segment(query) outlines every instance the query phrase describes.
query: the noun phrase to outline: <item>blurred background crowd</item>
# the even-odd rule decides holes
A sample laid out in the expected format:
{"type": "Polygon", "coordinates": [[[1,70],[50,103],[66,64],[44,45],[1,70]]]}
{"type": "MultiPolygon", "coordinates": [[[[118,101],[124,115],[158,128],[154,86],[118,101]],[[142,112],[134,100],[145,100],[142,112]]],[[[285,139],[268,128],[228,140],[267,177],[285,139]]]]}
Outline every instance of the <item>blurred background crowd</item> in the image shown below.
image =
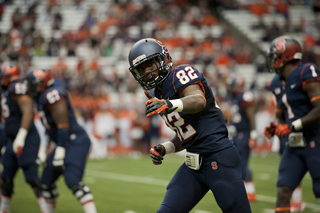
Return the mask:
{"type": "Polygon", "coordinates": [[[162,0],[155,1],[151,0],[0,0],[0,63],[9,61],[18,65],[25,76],[29,67],[37,67],[51,70],[58,84],[62,85],[69,91],[79,119],[93,139],[92,157],[97,158],[115,155],[129,154],[135,157],[148,152],[150,145],[170,138],[173,134],[159,118],[146,119],[144,106],[146,99],[141,88],[135,81],[128,70],[127,56],[133,43],[144,37],[153,37],[163,42],[172,56],[174,65],[191,64],[204,73],[227,120],[230,115],[227,99],[229,91],[226,79],[239,75],[245,79],[245,88],[253,91],[256,98],[256,121],[259,134],[255,152],[271,152],[272,142],[264,137],[263,130],[274,118],[275,103],[272,94],[267,90],[272,76],[267,72],[265,54],[268,44],[276,37],[285,34],[295,37],[303,46],[303,61],[314,63],[320,67],[320,1],[314,0],[162,0]]]}

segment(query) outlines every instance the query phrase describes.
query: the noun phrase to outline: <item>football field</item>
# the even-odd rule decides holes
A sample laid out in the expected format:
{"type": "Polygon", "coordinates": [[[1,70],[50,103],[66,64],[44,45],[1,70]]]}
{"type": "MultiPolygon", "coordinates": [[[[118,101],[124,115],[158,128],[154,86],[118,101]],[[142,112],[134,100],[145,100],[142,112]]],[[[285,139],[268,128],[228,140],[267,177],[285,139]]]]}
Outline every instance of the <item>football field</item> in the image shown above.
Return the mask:
{"type": "MultiPolygon", "coordinates": [[[[153,165],[148,155],[138,159],[134,159],[127,157],[117,157],[98,160],[88,160],[85,174],[84,181],[90,188],[93,193],[98,212],[103,213],[155,213],[161,203],[166,190],[166,186],[178,167],[182,164],[184,157],[179,155],[167,155],[162,165],[158,166],[153,165]]],[[[275,205],[277,170],[280,158],[277,154],[267,155],[268,156],[256,155],[252,156],[250,162],[251,167],[256,186],[257,196],[257,201],[251,204],[252,212],[257,213],[272,213],[275,205]]],[[[40,211],[35,198],[30,188],[24,181],[22,172],[20,170],[15,179],[15,193],[12,199],[12,213],[36,213],[40,211]]],[[[75,198],[65,185],[63,178],[59,178],[58,185],[60,193],[57,204],[57,213],[73,213],[83,212],[82,209],[75,198]]],[[[320,212],[320,206],[312,191],[312,181],[308,173],[304,178],[302,183],[303,197],[307,204],[305,213],[320,212]]],[[[221,212],[217,205],[211,192],[208,193],[191,212],[194,213],[216,213],[221,212]]]]}

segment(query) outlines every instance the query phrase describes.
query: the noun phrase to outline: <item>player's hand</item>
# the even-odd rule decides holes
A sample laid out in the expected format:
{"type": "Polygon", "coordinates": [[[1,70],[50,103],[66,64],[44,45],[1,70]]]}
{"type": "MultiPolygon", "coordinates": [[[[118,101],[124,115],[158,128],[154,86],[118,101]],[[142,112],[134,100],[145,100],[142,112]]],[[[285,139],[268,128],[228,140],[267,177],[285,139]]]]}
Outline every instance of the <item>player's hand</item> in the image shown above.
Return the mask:
{"type": "Polygon", "coordinates": [[[285,135],[293,131],[291,130],[293,129],[290,129],[288,124],[279,124],[276,129],[275,132],[275,133],[279,138],[280,139],[285,137],[285,135]]]}
{"type": "Polygon", "coordinates": [[[268,127],[264,128],[264,135],[269,139],[271,139],[275,134],[276,129],[278,126],[278,125],[272,122],[268,127]]]}
{"type": "Polygon", "coordinates": [[[13,142],[12,146],[14,153],[18,156],[16,157],[20,157],[22,155],[22,151],[25,144],[25,139],[28,133],[28,131],[26,129],[22,128],[20,128],[18,132],[14,141],[13,142]]]}
{"type": "Polygon", "coordinates": [[[162,164],[163,157],[166,153],[165,147],[163,145],[159,144],[155,146],[150,149],[150,156],[152,160],[154,165],[158,165],[162,164]]]}
{"type": "Polygon", "coordinates": [[[164,112],[168,114],[172,112],[178,108],[176,106],[174,109],[172,103],[168,100],[163,99],[159,99],[155,97],[146,102],[146,117],[149,117],[154,115],[158,113],[164,113],[164,112]]]}
{"type": "Polygon", "coordinates": [[[40,145],[37,158],[36,161],[36,163],[40,166],[44,168],[46,167],[46,158],[47,160],[46,147],[41,145],[40,145]]]}
{"type": "Polygon", "coordinates": [[[53,161],[52,163],[57,173],[61,174],[61,172],[62,174],[65,168],[64,161],[65,157],[65,153],[66,151],[64,147],[58,146],[57,145],[54,156],[53,161]]]}

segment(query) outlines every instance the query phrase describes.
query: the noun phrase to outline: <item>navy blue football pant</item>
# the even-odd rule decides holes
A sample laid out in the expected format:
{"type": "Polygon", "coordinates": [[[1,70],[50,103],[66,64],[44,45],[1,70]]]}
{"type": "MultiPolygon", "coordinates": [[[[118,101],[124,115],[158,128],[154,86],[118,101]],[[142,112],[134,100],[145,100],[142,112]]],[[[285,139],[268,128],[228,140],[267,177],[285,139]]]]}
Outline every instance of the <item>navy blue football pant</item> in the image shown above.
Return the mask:
{"type": "Polygon", "coordinates": [[[193,170],[189,168],[184,164],[179,168],[167,186],[167,191],[160,207],[157,213],[188,213],[206,194],[210,190],[211,190],[218,205],[224,213],[250,213],[251,210],[242,178],[241,166],[239,154],[235,146],[210,154],[203,156],[203,160],[201,168],[198,170],[193,170]]]}
{"type": "MultiPolygon", "coordinates": [[[[85,165],[91,142],[89,138],[86,133],[77,134],[76,138],[66,145],[66,154],[64,162],[65,168],[63,175],[67,186],[70,190],[81,181],[83,176],[85,165]]],[[[54,183],[58,178],[61,174],[57,174],[52,164],[53,159],[55,150],[49,155],[47,162],[47,166],[43,171],[41,179],[41,183],[48,186],[54,183]]]]}
{"type": "Polygon", "coordinates": [[[248,141],[249,141],[250,133],[249,131],[244,131],[246,132],[238,132],[238,134],[234,137],[233,138],[234,145],[236,146],[239,152],[241,160],[242,170],[242,176],[243,180],[250,181],[253,179],[247,177],[248,174],[251,178],[251,173],[248,167],[248,163],[250,152],[248,141]]]}
{"type": "Polygon", "coordinates": [[[319,167],[320,163],[320,143],[316,144],[315,145],[314,141],[308,143],[306,147],[302,148],[292,148],[288,146],[284,149],[281,159],[279,167],[279,174],[277,182],[277,187],[287,186],[293,190],[299,185],[305,174],[306,174],[308,170],[312,178],[313,184],[313,190],[315,197],[320,198],[320,171],[319,167]]]}
{"type": "Polygon", "coordinates": [[[3,171],[0,176],[4,179],[9,179],[7,178],[13,179],[19,167],[22,168],[25,177],[26,183],[31,183],[35,182],[39,180],[38,175],[38,166],[36,163],[40,141],[39,135],[36,133],[29,133],[26,138],[24,148],[23,146],[22,155],[19,157],[16,156],[13,150],[12,145],[13,144],[12,139],[8,138],[8,141],[6,145],[6,150],[2,157],[3,171]]]}

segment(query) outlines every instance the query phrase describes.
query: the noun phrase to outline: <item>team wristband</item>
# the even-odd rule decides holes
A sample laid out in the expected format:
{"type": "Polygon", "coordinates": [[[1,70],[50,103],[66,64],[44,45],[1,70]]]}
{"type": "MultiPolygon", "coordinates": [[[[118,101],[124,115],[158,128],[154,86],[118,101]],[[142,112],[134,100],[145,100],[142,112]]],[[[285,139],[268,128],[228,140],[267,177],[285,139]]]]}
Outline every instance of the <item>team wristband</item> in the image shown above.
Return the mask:
{"type": "Polygon", "coordinates": [[[167,141],[161,144],[162,145],[163,145],[166,151],[166,154],[174,153],[175,151],[175,147],[174,143],[170,141],[167,141]]]}
{"type": "Polygon", "coordinates": [[[302,122],[301,119],[298,119],[294,121],[290,124],[293,126],[294,130],[299,130],[303,128],[302,122]]]}
{"type": "Polygon", "coordinates": [[[173,105],[172,108],[177,108],[173,111],[179,112],[182,112],[183,108],[183,101],[182,103],[181,99],[177,99],[173,100],[170,100],[170,101],[172,104],[173,105]]]}
{"type": "Polygon", "coordinates": [[[28,133],[28,130],[27,130],[23,128],[19,128],[19,130],[16,136],[16,138],[22,138],[20,139],[24,141],[28,133]]]}

